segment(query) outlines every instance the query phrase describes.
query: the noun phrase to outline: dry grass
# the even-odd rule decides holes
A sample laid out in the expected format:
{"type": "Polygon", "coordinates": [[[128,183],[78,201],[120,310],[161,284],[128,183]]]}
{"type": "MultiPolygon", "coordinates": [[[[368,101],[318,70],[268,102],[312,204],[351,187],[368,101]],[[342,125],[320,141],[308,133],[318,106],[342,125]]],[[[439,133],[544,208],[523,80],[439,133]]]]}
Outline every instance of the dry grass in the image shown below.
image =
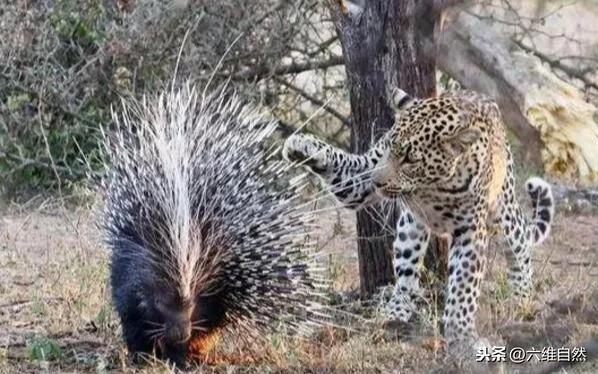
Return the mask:
{"type": "MultiPolygon", "coordinates": [[[[107,283],[108,271],[106,249],[102,246],[89,208],[65,209],[55,201],[48,201],[36,207],[14,207],[0,219],[0,372],[37,372],[43,369],[53,372],[170,372],[169,367],[157,361],[137,368],[129,362],[120,335],[118,321],[112,309],[107,283]]],[[[560,216],[556,221],[553,235],[546,244],[538,248],[534,255],[536,292],[530,301],[518,304],[510,298],[504,275],[505,265],[500,246],[494,245],[490,253],[489,267],[478,320],[479,330],[494,344],[540,348],[547,346],[577,345],[598,333],[598,216],[560,216]]],[[[233,365],[198,365],[199,372],[252,373],[293,372],[429,372],[433,370],[448,371],[443,359],[438,329],[440,312],[436,302],[425,306],[410,330],[399,338],[388,332],[375,320],[365,324],[356,317],[339,320],[350,329],[326,328],[305,340],[284,334],[268,336],[255,354],[256,362],[233,365]]],[[[358,287],[353,221],[349,212],[332,212],[324,222],[320,240],[329,254],[329,265],[336,302],[343,304],[343,309],[370,318],[372,310],[359,305],[348,296],[358,287]]],[[[588,364],[575,369],[579,372],[597,372],[596,364],[588,364]]],[[[225,348],[233,352],[242,350],[230,341],[225,348]]],[[[510,366],[507,371],[518,369],[527,372],[524,367],[510,366]]]]}

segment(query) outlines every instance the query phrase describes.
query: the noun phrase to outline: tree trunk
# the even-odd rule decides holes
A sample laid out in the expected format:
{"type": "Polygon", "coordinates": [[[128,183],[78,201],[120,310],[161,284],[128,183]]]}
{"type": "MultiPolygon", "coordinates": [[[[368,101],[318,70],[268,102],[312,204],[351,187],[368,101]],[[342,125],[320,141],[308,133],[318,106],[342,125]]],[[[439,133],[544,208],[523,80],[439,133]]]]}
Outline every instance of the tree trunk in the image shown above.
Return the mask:
{"type": "MultiPolygon", "coordinates": [[[[341,0],[333,0],[332,14],[342,46],[352,114],[351,139],[352,152],[363,153],[393,124],[394,114],[388,99],[392,88],[399,87],[417,97],[434,96],[436,86],[434,53],[429,53],[426,41],[434,40],[435,29],[437,18],[431,8],[431,1],[397,0],[360,1],[364,6],[358,6],[356,2],[345,2],[341,0]]],[[[387,284],[393,280],[392,257],[392,244],[396,218],[395,212],[383,212],[379,206],[357,213],[358,251],[362,297],[370,297],[379,287],[387,284]]],[[[430,248],[429,255],[437,259],[434,248],[430,248]]]]}

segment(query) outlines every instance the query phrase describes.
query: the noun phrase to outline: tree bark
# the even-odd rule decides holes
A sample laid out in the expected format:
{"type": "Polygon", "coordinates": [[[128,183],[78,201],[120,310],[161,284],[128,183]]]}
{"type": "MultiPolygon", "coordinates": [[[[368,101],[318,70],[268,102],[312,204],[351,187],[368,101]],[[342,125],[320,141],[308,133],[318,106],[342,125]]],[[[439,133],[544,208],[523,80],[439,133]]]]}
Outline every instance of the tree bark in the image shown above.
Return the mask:
{"type": "MultiPolygon", "coordinates": [[[[427,50],[427,42],[435,40],[435,30],[438,18],[432,8],[432,2],[412,0],[385,0],[353,2],[334,0],[332,4],[332,14],[342,46],[352,114],[351,123],[351,152],[363,153],[388,129],[393,125],[394,113],[389,103],[389,94],[394,87],[399,87],[417,97],[430,97],[436,94],[435,54],[427,50]]],[[[396,218],[394,210],[386,211],[381,207],[374,207],[357,213],[357,227],[361,293],[362,297],[369,297],[380,287],[392,281],[394,277],[392,266],[392,244],[396,218]]],[[[429,253],[433,260],[437,255],[432,247],[429,253]]]]}

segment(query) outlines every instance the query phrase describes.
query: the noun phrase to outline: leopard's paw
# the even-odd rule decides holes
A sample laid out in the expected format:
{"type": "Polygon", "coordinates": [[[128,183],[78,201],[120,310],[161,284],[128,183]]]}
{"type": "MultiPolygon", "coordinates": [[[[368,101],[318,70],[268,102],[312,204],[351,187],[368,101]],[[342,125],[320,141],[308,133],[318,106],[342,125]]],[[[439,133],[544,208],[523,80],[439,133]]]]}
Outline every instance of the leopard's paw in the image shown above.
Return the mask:
{"type": "Polygon", "coordinates": [[[310,168],[317,173],[321,173],[325,171],[328,165],[326,148],[326,144],[320,140],[310,135],[299,134],[293,135],[286,140],[282,152],[284,158],[288,161],[301,164],[310,168]]]}
{"type": "Polygon", "coordinates": [[[389,301],[385,306],[385,318],[392,320],[397,320],[403,323],[408,323],[411,319],[416,308],[415,302],[412,298],[405,295],[397,295],[395,294],[389,301]]]}

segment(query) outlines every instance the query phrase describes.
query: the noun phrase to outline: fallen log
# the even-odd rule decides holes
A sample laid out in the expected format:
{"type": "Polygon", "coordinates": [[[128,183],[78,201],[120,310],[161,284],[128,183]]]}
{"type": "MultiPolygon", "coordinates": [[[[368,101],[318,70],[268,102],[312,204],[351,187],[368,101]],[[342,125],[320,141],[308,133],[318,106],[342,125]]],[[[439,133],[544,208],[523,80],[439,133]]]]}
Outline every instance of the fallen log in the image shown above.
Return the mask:
{"type": "Polygon", "coordinates": [[[598,111],[595,106],[585,101],[582,92],[574,86],[562,80],[535,56],[524,51],[506,35],[501,33],[483,21],[461,10],[447,22],[448,26],[439,34],[437,66],[468,88],[486,93],[498,101],[507,125],[523,143],[527,161],[536,163],[540,162],[547,173],[556,177],[588,183],[598,182],[598,111]]]}

